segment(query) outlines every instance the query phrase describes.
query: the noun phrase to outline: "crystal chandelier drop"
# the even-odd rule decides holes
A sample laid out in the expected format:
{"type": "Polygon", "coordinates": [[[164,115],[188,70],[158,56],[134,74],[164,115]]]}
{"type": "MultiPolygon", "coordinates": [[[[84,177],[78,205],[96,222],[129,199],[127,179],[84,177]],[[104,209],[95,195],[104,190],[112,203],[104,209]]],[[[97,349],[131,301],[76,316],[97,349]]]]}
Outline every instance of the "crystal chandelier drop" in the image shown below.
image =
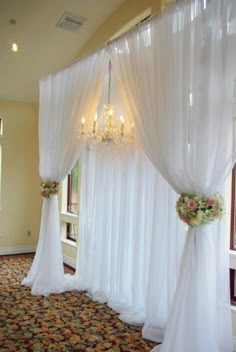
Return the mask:
{"type": "Polygon", "coordinates": [[[80,134],[84,140],[88,143],[97,144],[97,143],[114,144],[129,144],[134,143],[135,139],[134,134],[134,123],[125,123],[125,119],[121,115],[118,122],[114,117],[113,106],[110,99],[111,93],[111,63],[109,60],[108,73],[108,92],[107,103],[103,105],[103,114],[99,124],[97,113],[93,120],[93,124],[90,126],[86,126],[85,121],[86,123],[84,116],[81,121],[81,125],[80,134]]]}

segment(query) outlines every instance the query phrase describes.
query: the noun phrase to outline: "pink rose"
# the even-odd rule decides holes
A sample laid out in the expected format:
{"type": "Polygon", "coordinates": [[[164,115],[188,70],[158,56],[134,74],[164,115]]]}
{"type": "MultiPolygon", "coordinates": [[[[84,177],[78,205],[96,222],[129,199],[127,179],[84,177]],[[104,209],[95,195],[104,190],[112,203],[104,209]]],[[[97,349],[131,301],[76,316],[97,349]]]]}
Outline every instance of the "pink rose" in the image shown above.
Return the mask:
{"type": "Polygon", "coordinates": [[[180,219],[184,222],[188,224],[189,224],[190,219],[189,218],[189,217],[184,215],[180,215],[180,219]]]}
{"type": "Polygon", "coordinates": [[[217,201],[213,198],[209,197],[206,199],[206,203],[211,206],[214,206],[216,202],[217,201]]]}
{"type": "Polygon", "coordinates": [[[189,200],[186,204],[186,209],[192,211],[196,210],[197,205],[196,205],[195,201],[191,200],[189,200]]]}
{"type": "Polygon", "coordinates": [[[219,215],[219,211],[218,210],[214,210],[213,212],[213,216],[216,217],[220,216],[219,215]]]}

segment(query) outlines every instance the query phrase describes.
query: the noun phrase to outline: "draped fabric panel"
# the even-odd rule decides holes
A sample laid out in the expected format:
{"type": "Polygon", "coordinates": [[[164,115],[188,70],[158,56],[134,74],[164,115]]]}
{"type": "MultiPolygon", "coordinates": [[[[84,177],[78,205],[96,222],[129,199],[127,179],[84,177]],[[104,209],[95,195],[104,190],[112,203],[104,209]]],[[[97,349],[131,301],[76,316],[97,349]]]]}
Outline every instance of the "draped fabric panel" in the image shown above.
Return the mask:
{"type": "MultiPolygon", "coordinates": [[[[80,146],[79,130],[82,116],[94,116],[102,89],[103,76],[108,63],[108,57],[104,48],[89,57],[55,74],[53,74],[41,80],[40,85],[39,137],[39,143],[40,163],[39,167],[40,175],[43,180],[62,181],[71,169],[78,158],[80,146]]],[[[36,254],[31,268],[27,276],[21,283],[32,288],[32,294],[37,295],[45,295],[62,292],[66,289],[64,279],[64,273],[61,247],[60,230],[57,195],[43,201],[39,239],[36,254]]]]}
{"type": "MultiPolygon", "coordinates": [[[[126,110],[127,114],[132,114],[140,142],[149,158],[177,193],[194,193],[207,196],[215,193],[224,182],[232,167],[235,158],[232,154],[232,136],[233,126],[232,111],[233,85],[236,74],[236,42],[235,29],[236,3],[232,0],[186,0],[180,2],[162,15],[150,21],[110,44],[112,63],[126,110]]],[[[167,325],[161,352],[232,352],[232,341],[228,275],[228,255],[225,245],[226,229],[223,222],[210,225],[204,225],[189,229],[185,245],[179,279],[167,325]]],[[[160,312],[157,323],[161,326],[160,312]]],[[[157,303],[160,298],[156,297],[157,303]]]]}
{"type": "Polygon", "coordinates": [[[122,147],[115,145],[97,145],[96,147],[90,146],[85,146],[80,157],[81,168],[80,233],[78,251],[78,262],[75,276],[68,279],[68,287],[88,291],[92,298],[100,302],[107,302],[109,306],[120,313],[120,319],[129,323],[141,325],[146,322],[146,314],[147,304],[153,307],[152,320],[150,324],[152,331],[149,338],[156,340],[156,326],[155,322],[158,311],[155,298],[161,295],[161,308],[162,316],[165,325],[166,312],[169,311],[175,288],[179,267],[179,262],[185,237],[184,225],[176,216],[175,209],[176,193],[171,189],[137,145],[122,147]],[[175,236],[179,229],[180,237],[175,236]],[[154,263],[158,265],[158,273],[156,267],[154,263]]]}

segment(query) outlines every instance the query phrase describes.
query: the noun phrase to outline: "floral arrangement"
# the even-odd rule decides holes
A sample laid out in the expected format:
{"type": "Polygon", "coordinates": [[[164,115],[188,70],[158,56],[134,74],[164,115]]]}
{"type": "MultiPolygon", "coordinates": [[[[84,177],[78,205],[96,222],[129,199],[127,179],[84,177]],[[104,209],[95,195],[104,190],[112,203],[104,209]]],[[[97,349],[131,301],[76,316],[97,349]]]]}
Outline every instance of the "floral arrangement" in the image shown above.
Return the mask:
{"type": "Polygon", "coordinates": [[[180,195],[180,196],[176,204],[176,210],[181,220],[188,224],[190,226],[197,226],[202,224],[206,224],[217,219],[217,218],[221,218],[224,214],[224,201],[222,196],[218,193],[217,193],[210,197],[193,194],[184,193],[180,195]]]}
{"type": "Polygon", "coordinates": [[[40,190],[42,197],[46,198],[50,198],[52,196],[57,194],[59,190],[59,182],[53,181],[43,181],[40,186],[40,190]]]}

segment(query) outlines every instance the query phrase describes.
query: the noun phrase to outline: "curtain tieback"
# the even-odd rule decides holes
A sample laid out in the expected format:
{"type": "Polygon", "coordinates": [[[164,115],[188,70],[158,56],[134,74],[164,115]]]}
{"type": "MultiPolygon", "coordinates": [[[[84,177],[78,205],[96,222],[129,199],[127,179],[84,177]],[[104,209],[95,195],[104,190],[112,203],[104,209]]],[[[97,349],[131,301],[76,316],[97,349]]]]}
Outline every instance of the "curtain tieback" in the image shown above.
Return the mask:
{"type": "Polygon", "coordinates": [[[56,181],[42,181],[40,185],[40,192],[42,197],[45,198],[49,198],[54,195],[58,194],[59,188],[60,183],[56,181]]]}
{"type": "Polygon", "coordinates": [[[195,194],[186,193],[182,193],[179,198],[176,204],[176,210],[181,220],[188,224],[190,226],[196,226],[208,223],[222,217],[225,213],[224,204],[224,200],[220,193],[217,193],[212,196],[206,196],[195,194]]]}

